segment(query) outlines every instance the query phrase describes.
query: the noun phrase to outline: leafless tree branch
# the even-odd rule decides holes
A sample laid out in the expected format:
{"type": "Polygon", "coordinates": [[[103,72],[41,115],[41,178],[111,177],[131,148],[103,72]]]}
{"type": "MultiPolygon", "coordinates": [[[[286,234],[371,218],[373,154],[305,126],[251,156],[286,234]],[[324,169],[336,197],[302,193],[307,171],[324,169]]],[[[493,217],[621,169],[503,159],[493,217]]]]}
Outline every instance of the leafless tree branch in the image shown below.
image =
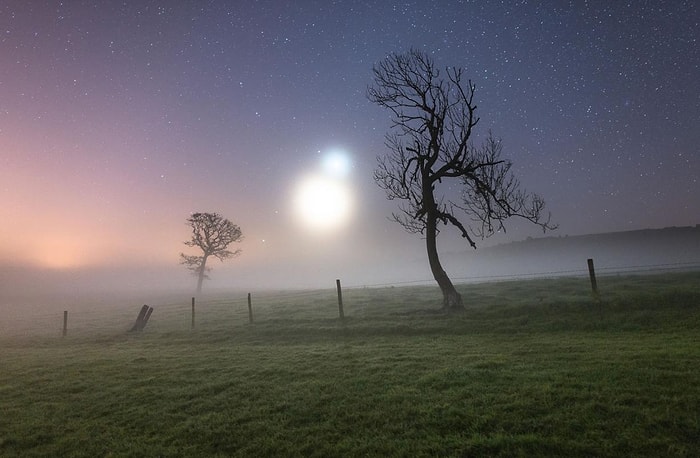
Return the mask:
{"type": "Polygon", "coordinates": [[[475,147],[470,143],[473,130],[479,121],[474,101],[475,85],[470,79],[465,82],[461,68],[447,68],[443,77],[428,54],[414,49],[402,54],[391,54],[373,68],[374,81],[367,91],[367,99],[392,112],[392,128],[386,137],[387,154],[378,157],[378,164],[374,174],[375,181],[386,193],[388,199],[402,201],[399,206],[400,212],[392,214],[392,219],[400,224],[408,231],[425,235],[431,269],[443,292],[446,307],[461,307],[461,300],[440,264],[435,241],[438,231],[438,223],[454,226],[473,248],[477,248],[472,235],[484,238],[499,230],[505,230],[504,221],[511,216],[521,217],[541,226],[544,230],[555,228],[548,215],[544,219],[544,201],[539,195],[526,193],[511,173],[511,162],[501,159],[502,145],[490,134],[482,147],[475,147]],[[456,178],[461,183],[462,195],[461,203],[442,204],[443,198],[436,189],[437,184],[456,178]],[[465,217],[475,225],[465,224],[460,217],[465,217]]]}

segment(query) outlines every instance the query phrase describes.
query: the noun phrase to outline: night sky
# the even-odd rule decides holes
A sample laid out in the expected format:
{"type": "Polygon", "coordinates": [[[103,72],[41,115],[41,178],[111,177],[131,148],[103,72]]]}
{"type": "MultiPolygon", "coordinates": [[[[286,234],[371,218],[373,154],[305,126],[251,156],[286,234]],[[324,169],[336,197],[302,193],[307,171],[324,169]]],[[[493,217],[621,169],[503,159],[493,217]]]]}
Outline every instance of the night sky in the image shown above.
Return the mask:
{"type": "MultiPolygon", "coordinates": [[[[213,264],[212,283],[219,286],[331,284],[338,276],[353,284],[430,277],[428,269],[410,274],[401,268],[408,261],[424,261],[423,241],[387,219],[395,206],[371,180],[376,156],[383,153],[390,114],[366,100],[373,65],[389,54],[416,48],[430,53],[440,67],[460,66],[475,84],[479,121],[474,141],[484,139],[489,129],[503,140],[504,150],[525,189],[542,195],[559,227],[554,236],[700,224],[700,43],[700,16],[695,1],[404,1],[64,1],[5,0],[0,5],[0,202],[4,214],[0,232],[0,264],[60,269],[105,269],[166,272],[178,282],[195,282],[177,262],[189,234],[185,221],[191,212],[216,211],[240,225],[244,234],[243,255],[224,265],[213,264]],[[326,230],[305,224],[295,200],[302,182],[310,175],[331,175],[325,164],[332,153],[346,158],[351,168],[334,176],[351,196],[343,223],[326,230]]],[[[507,232],[478,243],[481,247],[543,234],[537,227],[514,221],[507,232]]],[[[467,251],[467,245],[449,229],[438,240],[443,251],[467,251]]]]}

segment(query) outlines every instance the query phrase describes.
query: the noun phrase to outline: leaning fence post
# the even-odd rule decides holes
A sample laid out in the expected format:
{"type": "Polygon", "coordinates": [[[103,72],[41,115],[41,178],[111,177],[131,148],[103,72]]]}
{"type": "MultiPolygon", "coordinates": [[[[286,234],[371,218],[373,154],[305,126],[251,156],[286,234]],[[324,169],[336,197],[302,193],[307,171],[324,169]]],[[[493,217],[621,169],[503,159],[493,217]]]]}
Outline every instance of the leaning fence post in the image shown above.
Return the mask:
{"type": "Polygon", "coordinates": [[[141,309],[133,326],[130,330],[130,332],[138,332],[143,330],[149,317],[153,310],[152,308],[145,304],[144,304],[141,309]]]}
{"type": "Polygon", "coordinates": [[[252,300],[251,302],[251,293],[248,293],[247,298],[248,307],[249,317],[249,323],[253,324],[252,300]]]}
{"type": "Polygon", "coordinates": [[[589,275],[593,294],[595,299],[598,300],[600,299],[599,292],[598,293],[597,283],[596,279],[594,266],[593,259],[589,258],[587,261],[588,265],[589,275]]]}
{"type": "Polygon", "coordinates": [[[152,308],[154,307],[149,307],[145,316],[144,317],[142,326],[142,330],[144,328],[149,320],[152,313],[154,309],[152,308]]]}
{"type": "Polygon", "coordinates": [[[336,283],[338,300],[339,316],[342,321],[344,318],[343,303],[342,296],[342,292],[340,279],[336,279],[336,283]]]}
{"type": "Polygon", "coordinates": [[[195,329],[195,297],[192,297],[191,300],[191,328],[192,330],[195,329]]]}
{"type": "Polygon", "coordinates": [[[64,311],[63,314],[63,324],[62,335],[64,338],[67,334],[68,313],[68,311],[64,311]]]}

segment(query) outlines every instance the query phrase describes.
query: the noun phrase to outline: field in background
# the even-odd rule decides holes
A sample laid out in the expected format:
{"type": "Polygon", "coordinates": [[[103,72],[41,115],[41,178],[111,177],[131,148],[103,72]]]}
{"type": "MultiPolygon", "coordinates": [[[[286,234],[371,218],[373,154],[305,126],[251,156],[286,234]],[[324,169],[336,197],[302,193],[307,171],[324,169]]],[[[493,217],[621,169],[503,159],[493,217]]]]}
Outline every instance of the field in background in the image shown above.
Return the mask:
{"type": "Polygon", "coordinates": [[[700,272],[647,276],[598,278],[602,303],[593,302],[587,278],[508,282],[460,286],[468,307],[464,316],[448,317],[439,314],[440,292],[434,287],[369,288],[343,290],[345,321],[339,321],[336,290],[253,293],[254,324],[249,324],[246,296],[211,297],[196,304],[196,328],[192,331],[190,298],[167,298],[145,301],[155,308],[144,333],[129,333],[141,304],[111,300],[99,307],[87,304],[70,311],[68,337],[61,338],[62,314],[41,312],[3,326],[0,342],[0,456],[410,456],[517,455],[600,456],[698,456],[700,447],[700,272]]]}

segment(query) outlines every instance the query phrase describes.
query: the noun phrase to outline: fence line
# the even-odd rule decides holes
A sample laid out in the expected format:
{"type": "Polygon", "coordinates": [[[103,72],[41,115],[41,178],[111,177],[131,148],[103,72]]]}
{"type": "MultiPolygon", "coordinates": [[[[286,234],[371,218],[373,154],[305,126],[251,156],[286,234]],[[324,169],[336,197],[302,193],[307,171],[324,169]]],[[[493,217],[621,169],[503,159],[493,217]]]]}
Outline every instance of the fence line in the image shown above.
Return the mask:
{"type": "MultiPolygon", "coordinates": [[[[502,281],[575,277],[585,277],[590,274],[583,261],[581,269],[558,270],[502,275],[491,275],[451,277],[456,284],[472,284],[502,281]]],[[[641,265],[625,266],[596,266],[596,274],[601,277],[617,275],[626,275],[659,273],[700,270],[700,261],[687,262],[641,265]]],[[[279,301],[300,299],[306,297],[327,297],[330,304],[338,291],[338,279],[335,287],[321,288],[305,290],[291,291],[280,290],[277,294],[273,292],[269,293],[259,292],[255,294],[255,302],[259,304],[268,301],[281,302],[279,301]]],[[[434,285],[434,278],[388,283],[367,284],[344,286],[346,290],[373,288],[385,288],[398,286],[421,285],[434,285]]],[[[249,320],[252,324],[252,310],[250,306],[249,297],[242,296],[238,298],[225,297],[209,298],[207,302],[225,304],[229,306],[248,306],[249,320]]],[[[69,311],[65,310],[63,328],[58,332],[67,333],[68,324],[66,319],[69,311]]],[[[33,316],[32,320],[38,318],[47,318],[53,314],[46,313],[33,316]]],[[[158,306],[163,307],[175,305],[173,302],[158,306]]],[[[194,312],[192,318],[192,327],[194,327],[194,312]]]]}
{"type": "MultiPolygon", "coordinates": [[[[588,275],[588,270],[586,266],[579,269],[548,271],[532,272],[512,274],[476,275],[472,276],[456,277],[451,277],[453,281],[460,283],[476,283],[485,280],[512,280],[534,278],[581,277],[588,275]]],[[[624,266],[600,267],[596,266],[596,271],[605,275],[612,275],[624,273],[634,273],[659,272],[685,270],[700,270],[700,261],[693,262],[671,263],[648,265],[624,266]]],[[[389,283],[383,283],[356,285],[352,285],[345,287],[349,289],[398,286],[428,284],[432,284],[436,281],[432,278],[428,279],[406,281],[389,283]]]]}
{"type": "MultiPolygon", "coordinates": [[[[513,274],[466,276],[461,277],[450,276],[454,282],[460,284],[499,281],[557,278],[568,277],[588,277],[589,271],[583,259],[581,269],[556,270],[513,274]]],[[[659,273],[683,270],[700,270],[700,261],[694,262],[670,263],[646,265],[600,267],[596,264],[596,272],[598,276],[607,276],[621,274],[648,273],[659,273]]],[[[323,294],[333,295],[337,290],[333,287],[294,291],[284,291],[277,294],[273,293],[257,292],[255,296],[256,303],[262,300],[273,300],[296,299],[306,297],[313,297],[323,294]]],[[[342,286],[344,290],[405,286],[433,285],[436,281],[432,278],[385,283],[361,284],[351,284],[342,286]]],[[[247,298],[241,295],[241,298],[221,299],[230,304],[246,304],[247,298]]]]}
{"type": "MultiPolygon", "coordinates": [[[[556,270],[511,274],[466,276],[460,277],[456,276],[450,277],[456,284],[462,284],[501,281],[574,277],[587,277],[589,272],[584,259],[582,263],[583,267],[579,269],[556,270]]],[[[596,265],[596,274],[601,277],[620,274],[651,273],[659,273],[683,270],[700,270],[700,261],[694,262],[670,263],[645,265],[600,267],[596,265]]],[[[305,297],[315,297],[321,294],[334,295],[338,289],[330,287],[295,291],[283,291],[276,293],[255,292],[255,302],[259,303],[266,300],[274,300],[297,299],[305,297]]],[[[396,282],[365,284],[354,284],[344,285],[343,289],[348,290],[370,288],[381,288],[385,287],[433,285],[436,281],[432,278],[396,282]]],[[[239,298],[212,299],[220,300],[232,305],[247,305],[247,297],[243,296],[239,298]]]]}

